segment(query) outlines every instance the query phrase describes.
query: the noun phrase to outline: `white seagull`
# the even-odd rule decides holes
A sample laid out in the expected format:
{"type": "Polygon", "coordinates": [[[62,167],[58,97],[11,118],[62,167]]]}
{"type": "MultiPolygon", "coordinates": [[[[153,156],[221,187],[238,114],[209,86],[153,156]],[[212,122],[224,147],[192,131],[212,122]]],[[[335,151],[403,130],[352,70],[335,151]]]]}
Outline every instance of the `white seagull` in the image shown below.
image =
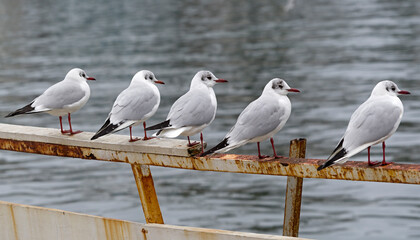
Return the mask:
{"type": "Polygon", "coordinates": [[[43,112],[48,113],[54,116],[59,116],[61,133],[64,134],[74,135],[83,131],[73,131],[71,123],[71,114],[84,106],[90,97],[90,88],[86,81],[87,80],[94,80],[96,79],[87,75],[83,69],[75,68],[68,72],[64,79],[48,88],[46,91],[27,105],[7,115],[6,117],[11,117],[16,115],[38,113],[43,112]],[[63,130],[62,121],[62,116],[68,114],[69,130],[63,130]]]}
{"type": "Polygon", "coordinates": [[[287,121],[291,113],[291,103],[287,95],[290,92],[301,92],[297,89],[291,88],[283,79],[275,78],[270,81],[266,85],[260,97],[249,104],[242,112],[239,116],[236,123],[222,141],[217,145],[203,154],[201,155],[203,156],[217,152],[225,152],[243,145],[249,142],[257,142],[258,154],[259,159],[267,157],[260,154],[260,142],[270,138],[275,159],[279,157],[275,150],[273,136],[280,130],[281,130],[287,121]]]}
{"type": "MultiPolygon", "coordinates": [[[[108,117],[103,125],[91,139],[91,141],[107,134],[116,132],[129,127],[130,135],[130,142],[139,140],[139,138],[132,138],[132,127],[141,123],[143,123],[143,127],[146,128],[146,122],[144,122],[156,113],[160,103],[160,94],[158,89],[155,85],[155,83],[164,84],[164,82],[157,80],[151,71],[143,70],[136,73],[132,79],[130,85],[118,95],[108,116],[108,117]]],[[[144,140],[152,139],[147,137],[145,129],[144,131],[144,140]]]]}
{"type": "MultiPolygon", "coordinates": [[[[187,136],[190,147],[196,144],[196,143],[191,144],[189,137],[202,131],[206,127],[211,124],[215,117],[217,106],[217,102],[213,87],[216,83],[227,82],[226,80],[215,77],[214,74],[209,71],[199,71],[192,80],[189,91],[176,100],[172,106],[165,121],[150,127],[146,128],[146,130],[159,130],[156,134],[156,136],[174,138],[180,135],[187,136]]],[[[202,132],[200,138],[202,146],[202,153],[204,150],[202,132]]]]}
{"type": "Polygon", "coordinates": [[[370,147],[382,142],[383,152],[383,158],[382,165],[390,164],[385,161],[385,140],[389,138],[397,129],[400,123],[403,113],[403,105],[401,101],[397,96],[401,94],[411,94],[407,91],[400,90],[394,82],[386,80],[378,83],[373,89],[370,97],[361,105],[357,109],[351,116],[346,132],[333,152],[326,162],[317,169],[320,170],[337,163],[344,163],[352,156],[367,148],[368,150],[368,163],[370,167],[379,163],[370,161],[370,147]]]}

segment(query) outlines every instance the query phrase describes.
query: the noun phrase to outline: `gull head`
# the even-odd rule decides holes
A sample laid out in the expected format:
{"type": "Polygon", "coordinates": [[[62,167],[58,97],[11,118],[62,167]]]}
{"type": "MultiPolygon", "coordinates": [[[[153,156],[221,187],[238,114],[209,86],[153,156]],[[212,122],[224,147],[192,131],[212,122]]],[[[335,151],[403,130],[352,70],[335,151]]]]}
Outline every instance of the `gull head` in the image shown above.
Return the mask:
{"type": "Polygon", "coordinates": [[[371,95],[374,96],[386,95],[395,96],[403,94],[403,95],[410,94],[410,92],[404,90],[400,90],[397,85],[393,82],[389,80],[386,80],[379,82],[374,88],[371,95]]]}
{"type": "Polygon", "coordinates": [[[273,91],[278,94],[281,95],[286,95],[290,92],[300,92],[298,89],[292,88],[287,84],[285,80],[278,78],[274,78],[265,86],[264,91],[273,91]]]}
{"type": "Polygon", "coordinates": [[[203,84],[207,86],[208,87],[213,87],[216,83],[227,82],[227,80],[217,78],[212,72],[202,70],[204,71],[201,71],[197,72],[192,81],[191,86],[193,86],[203,84]]]}
{"type": "Polygon", "coordinates": [[[154,84],[152,83],[160,84],[164,84],[164,82],[156,79],[155,74],[154,76],[153,72],[146,70],[142,70],[138,72],[133,76],[131,83],[143,83],[143,81],[145,81],[154,84]]]}
{"type": "Polygon", "coordinates": [[[72,68],[67,74],[65,78],[65,79],[69,79],[78,81],[95,80],[96,80],[95,78],[91,77],[88,76],[85,71],[79,68],[72,68]]]}

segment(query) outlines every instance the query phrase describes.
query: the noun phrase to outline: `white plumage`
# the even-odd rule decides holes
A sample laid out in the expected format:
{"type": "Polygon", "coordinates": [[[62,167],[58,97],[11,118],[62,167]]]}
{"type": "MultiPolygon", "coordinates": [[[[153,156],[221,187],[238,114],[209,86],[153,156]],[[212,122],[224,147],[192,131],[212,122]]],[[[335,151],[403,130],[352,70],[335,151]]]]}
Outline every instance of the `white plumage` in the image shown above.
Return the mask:
{"type": "Polygon", "coordinates": [[[333,152],[326,162],[317,169],[319,170],[337,163],[344,163],[351,157],[365,149],[368,148],[368,164],[373,165],[377,164],[370,161],[370,147],[379,143],[383,143],[383,159],[382,164],[386,166],[385,155],[385,140],[389,138],[397,129],[401,120],[403,112],[403,105],[401,101],[398,97],[399,94],[410,94],[409,92],[400,90],[394,82],[387,80],[378,83],[374,88],[369,98],[361,105],[357,109],[351,116],[346,132],[333,152]]]}
{"type": "MultiPolygon", "coordinates": [[[[227,82],[226,80],[217,78],[209,71],[199,71],[192,80],[189,91],[176,100],[172,106],[165,121],[153,126],[146,128],[146,130],[159,130],[156,134],[157,136],[162,137],[174,138],[180,135],[188,137],[201,132],[205,128],[214,120],[217,108],[217,102],[213,87],[217,82],[227,82]]],[[[200,137],[202,144],[203,142],[202,133],[200,137]]],[[[190,141],[188,145],[192,145],[190,141]]]]}
{"type": "Polygon", "coordinates": [[[225,152],[243,145],[250,142],[257,142],[258,150],[258,156],[261,158],[266,157],[261,155],[260,151],[259,142],[266,140],[270,138],[274,153],[274,157],[278,157],[275,151],[273,138],[274,134],[281,130],[289,118],[291,111],[291,104],[287,94],[290,92],[299,92],[299,90],[289,87],[287,83],[283,80],[276,77],[267,83],[260,97],[248,105],[241,113],[236,123],[222,141],[216,146],[203,154],[203,156],[216,152],[225,152]]]}
{"type": "Polygon", "coordinates": [[[30,103],[24,107],[17,110],[5,116],[9,117],[22,114],[28,114],[44,112],[55,116],[59,116],[61,131],[63,134],[68,133],[69,135],[79,133],[82,131],[74,131],[72,130],[70,114],[78,110],[84,106],[90,97],[90,88],[86,81],[87,80],[95,80],[95,78],[89,77],[82,69],[74,68],[68,72],[64,79],[48,88],[45,92],[36,98],[30,103]],[[62,116],[67,114],[68,116],[70,130],[63,130],[62,123],[62,116]]]}
{"type": "MultiPolygon", "coordinates": [[[[156,79],[154,74],[151,71],[143,70],[135,74],[129,86],[119,94],[113,105],[108,117],[103,125],[91,139],[93,140],[105,135],[119,131],[128,127],[130,128],[130,141],[140,140],[132,137],[132,127],[141,123],[145,126],[145,121],[155,114],[160,104],[160,94],[158,89],[155,85],[155,83],[164,84],[163,82],[156,79]]],[[[148,138],[145,131],[143,140],[148,140],[148,138]]]]}

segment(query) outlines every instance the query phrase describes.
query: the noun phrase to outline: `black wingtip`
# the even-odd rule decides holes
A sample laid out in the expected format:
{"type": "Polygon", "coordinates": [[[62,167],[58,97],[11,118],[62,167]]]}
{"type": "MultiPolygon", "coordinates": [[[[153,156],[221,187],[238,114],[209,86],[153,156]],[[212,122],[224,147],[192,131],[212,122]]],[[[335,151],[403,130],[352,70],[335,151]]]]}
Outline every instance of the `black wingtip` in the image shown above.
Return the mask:
{"type": "Polygon", "coordinates": [[[170,126],[170,120],[166,120],[166,121],[160,123],[146,128],[145,130],[147,131],[151,130],[155,130],[165,128],[170,126]]]}
{"type": "Polygon", "coordinates": [[[214,153],[216,151],[226,147],[229,145],[228,142],[228,138],[226,138],[222,140],[219,144],[207,151],[200,155],[200,156],[204,156],[214,153]]]}
{"type": "Polygon", "coordinates": [[[343,148],[338,152],[329,160],[322,165],[317,168],[318,172],[319,171],[336,163],[336,161],[344,157],[347,153],[346,149],[343,148]]]}
{"type": "Polygon", "coordinates": [[[103,125],[98,131],[90,140],[94,140],[98,138],[103,136],[112,132],[119,126],[123,123],[121,122],[117,124],[112,124],[110,123],[110,119],[108,118],[103,125]]]}
{"type": "Polygon", "coordinates": [[[31,113],[35,108],[31,106],[33,103],[32,101],[31,103],[13,112],[12,112],[5,116],[6,118],[11,117],[18,115],[23,114],[31,113]]]}

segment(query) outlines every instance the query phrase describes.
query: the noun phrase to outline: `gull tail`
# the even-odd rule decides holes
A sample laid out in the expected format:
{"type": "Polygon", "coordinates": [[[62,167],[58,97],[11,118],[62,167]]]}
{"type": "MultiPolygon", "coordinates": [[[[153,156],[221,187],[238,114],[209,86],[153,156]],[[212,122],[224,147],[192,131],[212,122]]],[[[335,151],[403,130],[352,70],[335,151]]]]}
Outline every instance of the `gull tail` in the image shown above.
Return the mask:
{"type": "Polygon", "coordinates": [[[167,128],[161,129],[156,133],[153,135],[155,136],[171,138],[173,138],[177,137],[183,133],[185,129],[185,127],[181,128],[167,128]]]}
{"type": "Polygon", "coordinates": [[[6,116],[4,117],[11,117],[17,115],[25,114],[36,113],[32,111],[36,110],[35,109],[35,108],[31,106],[34,102],[33,100],[32,102],[25,106],[15,111],[10,113],[6,116]]]}
{"type": "MultiPolygon", "coordinates": [[[[117,131],[119,131],[115,130],[125,122],[120,122],[117,124],[113,124],[110,122],[110,118],[107,118],[107,119],[103,125],[91,139],[92,140],[94,140],[107,134],[117,131]]],[[[123,128],[119,129],[120,130],[123,128]]]]}
{"type": "Polygon", "coordinates": [[[170,120],[166,120],[166,121],[160,123],[146,128],[145,130],[147,131],[152,130],[162,129],[167,127],[171,126],[170,124],[170,120]]]}
{"type": "Polygon", "coordinates": [[[329,160],[317,168],[318,172],[319,171],[334,164],[341,162],[344,158],[345,160],[348,152],[342,145],[343,145],[344,138],[343,138],[334,150],[330,157],[328,158],[329,160]]]}
{"type": "Polygon", "coordinates": [[[215,153],[215,152],[225,148],[228,146],[229,146],[228,139],[230,138],[224,138],[219,144],[209,150],[208,150],[202,154],[201,155],[202,157],[210,154],[215,153]]]}

